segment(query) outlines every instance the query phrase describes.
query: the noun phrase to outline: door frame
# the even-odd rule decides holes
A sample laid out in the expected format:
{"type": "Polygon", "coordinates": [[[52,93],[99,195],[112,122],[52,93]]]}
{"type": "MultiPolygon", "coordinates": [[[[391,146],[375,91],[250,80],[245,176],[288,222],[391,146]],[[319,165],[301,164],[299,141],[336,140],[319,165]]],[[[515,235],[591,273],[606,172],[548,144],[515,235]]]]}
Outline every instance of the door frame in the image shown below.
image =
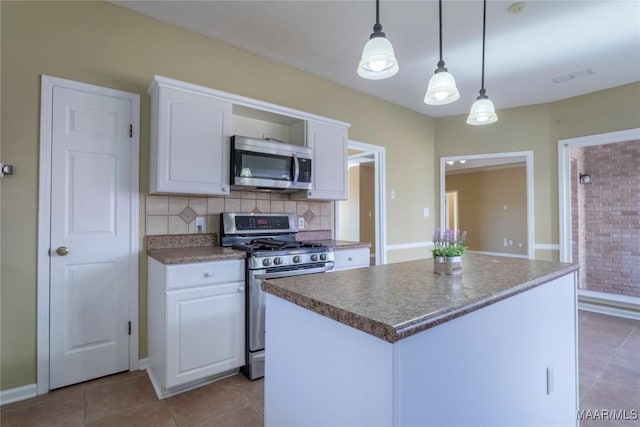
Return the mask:
{"type": "Polygon", "coordinates": [[[534,152],[530,151],[509,152],[480,154],[474,154],[458,156],[452,156],[440,157],[440,228],[445,229],[445,209],[446,199],[445,200],[446,161],[452,161],[501,158],[500,159],[515,157],[525,157],[526,169],[527,205],[527,259],[535,259],[535,243],[534,206],[534,152]]]}
{"type": "MultiPolygon", "coordinates": [[[[353,140],[348,140],[348,148],[373,153],[375,190],[375,227],[376,231],[375,244],[376,251],[375,256],[376,265],[387,264],[386,205],[386,148],[384,147],[370,144],[353,140]]],[[[339,226],[339,203],[337,200],[334,204],[334,238],[339,226]]]]}
{"type": "Polygon", "coordinates": [[[129,301],[128,313],[132,322],[131,333],[129,337],[129,370],[139,369],[138,275],[139,237],[139,156],[140,96],[137,94],[45,75],[41,76],[40,143],[38,214],[37,267],[37,394],[41,395],[49,392],[50,356],[49,348],[50,330],[50,259],[49,252],[50,246],[51,189],[50,180],[51,176],[52,128],[52,114],[53,88],[57,87],[103,95],[125,98],[131,100],[133,133],[131,138],[130,157],[130,242],[129,301]]]}
{"type": "Polygon", "coordinates": [[[572,262],[572,241],[571,208],[571,149],[580,147],[584,147],[636,140],[640,140],[640,128],[633,128],[631,129],[579,137],[564,139],[558,141],[558,185],[559,207],[559,258],[560,262],[572,262]]]}

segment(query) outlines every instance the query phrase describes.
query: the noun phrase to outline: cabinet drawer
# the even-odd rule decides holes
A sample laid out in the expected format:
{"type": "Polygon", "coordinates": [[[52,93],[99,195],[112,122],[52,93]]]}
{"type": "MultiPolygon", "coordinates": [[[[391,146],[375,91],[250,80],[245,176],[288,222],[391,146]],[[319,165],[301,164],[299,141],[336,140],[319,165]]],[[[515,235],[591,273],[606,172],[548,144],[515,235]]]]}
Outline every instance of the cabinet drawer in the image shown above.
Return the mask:
{"type": "Polygon", "coordinates": [[[358,248],[356,249],[352,249],[334,250],[335,269],[338,270],[353,268],[365,267],[370,265],[370,248],[358,248]]]}
{"type": "Polygon", "coordinates": [[[231,282],[244,281],[245,271],[245,260],[225,260],[210,262],[184,264],[168,266],[166,270],[167,274],[166,281],[166,289],[175,289],[208,284],[227,283],[231,282]]]}

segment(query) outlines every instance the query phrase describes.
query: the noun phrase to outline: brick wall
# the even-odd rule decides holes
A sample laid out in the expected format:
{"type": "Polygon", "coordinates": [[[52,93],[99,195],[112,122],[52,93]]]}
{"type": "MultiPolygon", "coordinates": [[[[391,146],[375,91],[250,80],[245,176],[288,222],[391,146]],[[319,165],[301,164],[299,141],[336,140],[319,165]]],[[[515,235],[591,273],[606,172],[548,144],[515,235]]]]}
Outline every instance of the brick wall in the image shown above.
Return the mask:
{"type": "Polygon", "coordinates": [[[593,183],[589,185],[579,185],[584,192],[584,233],[586,248],[586,288],[590,290],[640,297],[640,140],[583,148],[584,160],[584,170],[579,172],[585,172],[591,175],[593,183]]]}

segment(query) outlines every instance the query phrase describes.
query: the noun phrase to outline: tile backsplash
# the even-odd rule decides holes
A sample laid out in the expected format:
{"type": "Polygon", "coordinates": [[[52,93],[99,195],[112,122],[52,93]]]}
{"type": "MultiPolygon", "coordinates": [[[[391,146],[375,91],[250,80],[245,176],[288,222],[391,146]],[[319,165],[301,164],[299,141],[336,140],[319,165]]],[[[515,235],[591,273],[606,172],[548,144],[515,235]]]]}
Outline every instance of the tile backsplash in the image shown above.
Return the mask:
{"type": "Polygon", "coordinates": [[[189,234],[196,234],[196,216],[205,216],[206,233],[220,233],[220,212],[294,213],[305,220],[305,230],[333,230],[333,222],[334,202],[296,201],[290,199],[288,194],[261,192],[247,192],[231,191],[230,196],[220,197],[181,196],[146,195],[146,235],[189,234]]]}

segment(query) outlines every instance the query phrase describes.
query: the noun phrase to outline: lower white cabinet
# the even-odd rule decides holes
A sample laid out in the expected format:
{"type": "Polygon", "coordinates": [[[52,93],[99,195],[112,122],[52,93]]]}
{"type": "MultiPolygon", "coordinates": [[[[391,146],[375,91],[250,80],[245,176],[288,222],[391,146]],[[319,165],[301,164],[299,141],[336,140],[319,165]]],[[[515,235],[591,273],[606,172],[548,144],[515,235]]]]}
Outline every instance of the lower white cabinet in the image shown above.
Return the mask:
{"type": "Polygon", "coordinates": [[[148,310],[149,352],[148,373],[160,399],[205,383],[244,365],[245,298],[244,260],[234,260],[174,265],[164,265],[149,257],[148,310]]]}
{"type": "Polygon", "coordinates": [[[334,269],[335,271],[366,267],[370,266],[370,248],[354,248],[352,249],[340,249],[338,250],[334,249],[334,269]]]}

